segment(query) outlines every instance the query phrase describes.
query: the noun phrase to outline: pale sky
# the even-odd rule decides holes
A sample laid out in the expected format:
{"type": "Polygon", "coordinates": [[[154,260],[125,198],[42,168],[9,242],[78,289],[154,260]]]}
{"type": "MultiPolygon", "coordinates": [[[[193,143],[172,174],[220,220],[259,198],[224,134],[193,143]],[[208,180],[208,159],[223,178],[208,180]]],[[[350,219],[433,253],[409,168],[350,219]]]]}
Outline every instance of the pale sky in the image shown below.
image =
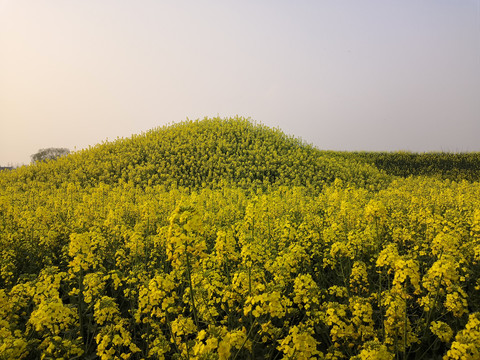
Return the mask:
{"type": "Polygon", "coordinates": [[[109,0],[0,0],[0,165],[29,164],[31,155],[41,148],[52,147],[82,148],[119,137],[126,137],[159,126],[189,118],[244,116],[302,138],[321,149],[340,150],[480,151],[480,0],[270,0],[215,1],[109,0]]]}

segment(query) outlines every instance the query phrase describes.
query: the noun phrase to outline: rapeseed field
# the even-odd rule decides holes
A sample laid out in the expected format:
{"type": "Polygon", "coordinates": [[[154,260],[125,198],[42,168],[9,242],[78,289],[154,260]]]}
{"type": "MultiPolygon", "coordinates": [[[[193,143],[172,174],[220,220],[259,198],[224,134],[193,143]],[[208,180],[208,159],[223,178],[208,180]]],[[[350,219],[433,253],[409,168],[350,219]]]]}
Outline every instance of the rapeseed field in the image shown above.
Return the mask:
{"type": "Polygon", "coordinates": [[[0,173],[0,359],[189,359],[350,359],[354,360],[427,359],[480,359],[480,155],[375,153],[345,153],[321,151],[303,141],[238,116],[231,119],[206,119],[179,123],[79,151],[68,156],[0,173]]]}

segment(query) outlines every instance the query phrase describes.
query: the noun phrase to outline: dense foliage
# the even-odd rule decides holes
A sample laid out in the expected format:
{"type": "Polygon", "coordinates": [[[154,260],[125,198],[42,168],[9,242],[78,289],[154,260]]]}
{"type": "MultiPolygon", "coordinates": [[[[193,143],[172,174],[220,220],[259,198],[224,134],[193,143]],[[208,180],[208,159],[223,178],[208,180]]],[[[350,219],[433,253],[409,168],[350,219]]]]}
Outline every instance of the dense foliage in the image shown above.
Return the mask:
{"type": "MultiPolygon", "coordinates": [[[[400,152],[364,152],[354,154],[360,160],[365,160],[372,163],[379,169],[383,170],[387,173],[392,175],[405,177],[421,175],[430,176],[436,176],[443,179],[457,180],[480,181],[480,153],[476,152],[466,153],[422,153],[400,152]]],[[[350,152],[346,157],[354,155],[350,152]]]]}
{"type": "Polygon", "coordinates": [[[394,178],[353,156],[323,153],[275,130],[239,118],[227,120],[211,119],[179,124],[102,145],[58,159],[0,174],[0,359],[357,359],[479,359],[480,351],[480,183],[425,177],[394,178]]]}

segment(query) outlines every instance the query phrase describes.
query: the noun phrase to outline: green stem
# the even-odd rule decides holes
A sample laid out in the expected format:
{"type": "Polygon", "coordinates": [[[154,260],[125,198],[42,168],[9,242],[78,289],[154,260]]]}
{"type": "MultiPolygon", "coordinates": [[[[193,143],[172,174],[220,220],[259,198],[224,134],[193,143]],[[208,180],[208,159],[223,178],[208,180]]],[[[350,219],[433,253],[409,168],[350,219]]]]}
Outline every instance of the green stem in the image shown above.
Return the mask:
{"type": "Polygon", "coordinates": [[[84,295],[83,278],[83,270],[84,269],[80,268],[80,272],[78,278],[79,293],[78,300],[79,323],[80,329],[80,335],[82,338],[82,342],[83,340],[85,354],[87,354],[88,349],[87,347],[87,343],[85,327],[83,316],[84,316],[84,298],[83,293],[84,295]]]}
{"type": "Polygon", "coordinates": [[[193,285],[191,277],[191,271],[190,258],[189,256],[187,243],[186,240],[184,244],[185,246],[186,261],[187,267],[187,277],[189,285],[191,301],[192,301],[192,306],[194,318],[195,323],[197,327],[197,329],[199,328],[199,324],[195,302],[194,296],[193,285]]]}

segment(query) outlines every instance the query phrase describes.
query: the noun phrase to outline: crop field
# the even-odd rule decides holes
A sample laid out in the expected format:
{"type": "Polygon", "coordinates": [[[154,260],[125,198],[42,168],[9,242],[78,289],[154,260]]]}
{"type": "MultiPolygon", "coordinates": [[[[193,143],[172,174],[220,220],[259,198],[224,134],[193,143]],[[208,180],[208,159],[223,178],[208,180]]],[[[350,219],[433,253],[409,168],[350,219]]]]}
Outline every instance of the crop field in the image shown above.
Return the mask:
{"type": "Polygon", "coordinates": [[[480,154],[347,153],[323,151],[274,129],[238,117],[230,119],[207,119],[183,122],[82,150],[60,158],[0,173],[0,359],[189,359],[328,359],[377,360],[480,359],[480,154]]]}

